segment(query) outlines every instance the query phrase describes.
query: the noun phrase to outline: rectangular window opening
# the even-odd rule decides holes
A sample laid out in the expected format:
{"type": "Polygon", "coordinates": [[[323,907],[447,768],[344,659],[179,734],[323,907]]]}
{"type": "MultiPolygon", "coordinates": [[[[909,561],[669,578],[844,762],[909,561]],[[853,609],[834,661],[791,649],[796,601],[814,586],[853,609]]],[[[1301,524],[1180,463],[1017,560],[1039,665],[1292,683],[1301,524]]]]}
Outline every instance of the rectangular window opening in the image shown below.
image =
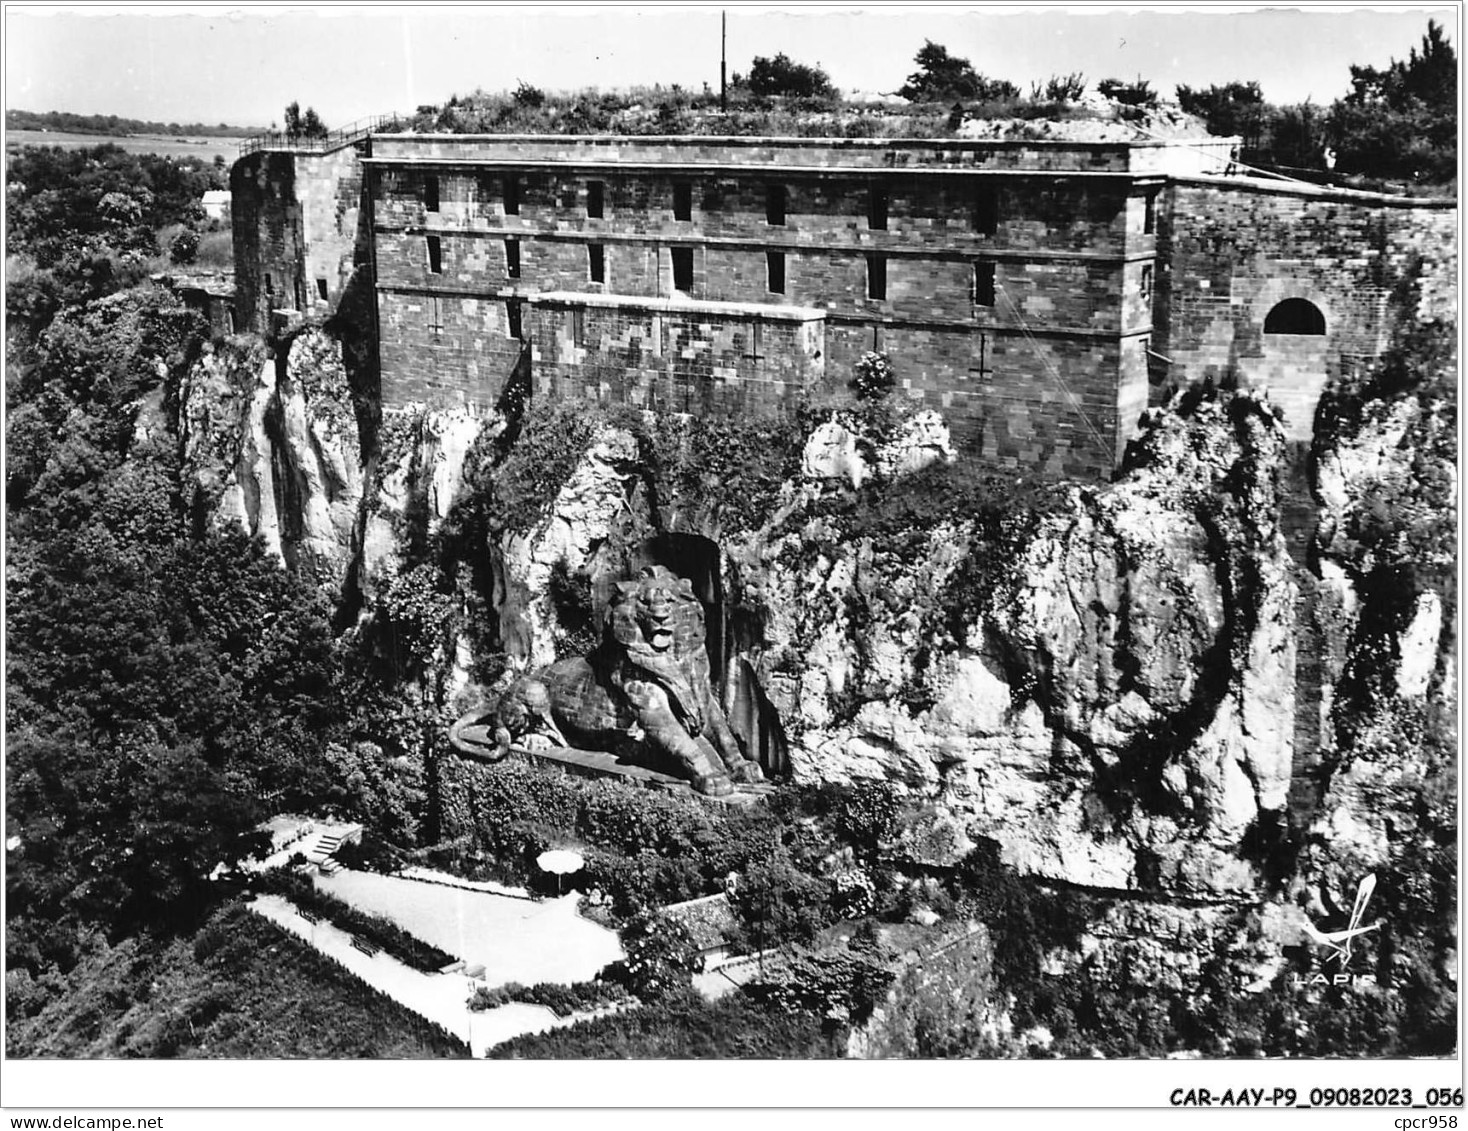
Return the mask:
{"type": "Polygon", "coordinates": [[[426,240],[428,267],[429,272],[433,274],[442,274],[441,239],[438,235],[427,235],[426,240]]]}
{"type": "Polygon", "coordinates": [[[506,215],[520,215],[520,188],[518,176],[510,174],[505,176],[504,183],[504,211],[506,215]]]}
{"type": "Polygon", "coordinates": [[[318,277],[315,281],[319,299],[323,301],[328,301],[329,297],[328,292],[328,279],[318,277]]]}
{"type": "Polygon", "coordinates": [[[1140,290],[1143,300],[1149,300],[1152,298],[1153,286],[1153,269],[1151,265],[1144,265],[1141,270],[1140,290]]]}
{"type": "Polygon", "coordinates": [[[589,280],[593,283],[605,283],[605,247],[600,244],[589,244],[588,249],[589,280]]]}
{"type": "Polygon", "coordinates": [[[980,185],[976,191],[974,206],[974,228],[980,235],[996,235],[998,223],[998,198],[997,187],[990,185],[980,185]]]}
{"type": "Polygon", "coordinates": [[[270,273],[265,273],[265,290],[268,295],[274,295],[273,277],[270,273]]]}
{"type": "Polygon", "coordinates": [[[888,224],[889,196],[886,187],[873,185],[869,191],[869,228],[873,230],[887,230],[888,224]]]}
{"type": "Polygon", "coordinates": [[[574,344],[578,347],[583,347],[585,343],[585,311],[581,308],[577,308],[572,311],[572,334],[574,344]]]}
{"type": "Polygon", "coordinates": [[[430,320],[429,329],[436,336],[441,334],[443,330],[442,301],[439,296],[432,296],[430,300],[430,320]]]}
{"type": "Polygon", "coordinates": [[[673,276],[673,287],[677,292],[690,293],[693,288],[693,248],[672,248],[671,253],[673,276]]]}
{"type": "Polygon", "coordinates": [[[973,283],[972,300],[975,305],[990,307],[995,305],[996,266],[993,262],[976,261],[973,266],[973,283]]]}
{"type": "Polygon", "coordinates": [[[521,275],[520,241],[508,238],[505,242],[506,270],[506,277],[512,279],[519,279],[521,275]]]}
{"type": "Polygon", "coordinates": [[[1154,234],[1156,229],[1156,215],[1157,195],[1154,191],[1145,197],[1144,203],[1143,234],[1154,234]]]}
{"type": "Polygon", "coordinates": [[[439,178],[433,175],[425,176],[423,194],[423,201],[426,212],[437,213],[440,207],[439,178]]]}
{"type": "Polygon", "coordinates": [[[687,221],[691,220],[692,187],[690,182],[675,182],[674,187],[674,218],[678,221],[687,221]]]}
{"type": "Polygon", "coordinates": [[[784,226],[786,222],[786,209],[787,205],[785,185],[780,184],[768,184],[767,189],[767,223],[774,226],[784,226]]]}
{"type": "Polygon", "coordinates": [[[767,251],[767,288],[770,293],[782,295],[786,293],[785,253],[781,251],[767,251]]]}
{"type": "Polygon", "coordinates": [[[867,298],[874,300],[885,300],[887,295],[887,268],[886,257],[879,255],[867,255],[867,298]]]}
{"type": "Polygon", "coordinates": [[[600,181],[589,181],[587,185],[587,217],[592,218],[602,218],[604,214],[604,183],[600,181]]]}
{"type": "Polygon", "coordinates": [[[523,337],[522,316],[522,305],[519,301],[511,300],[506,304],[507,320],[507,336],[511,339],[519,340],[523,337]]]}

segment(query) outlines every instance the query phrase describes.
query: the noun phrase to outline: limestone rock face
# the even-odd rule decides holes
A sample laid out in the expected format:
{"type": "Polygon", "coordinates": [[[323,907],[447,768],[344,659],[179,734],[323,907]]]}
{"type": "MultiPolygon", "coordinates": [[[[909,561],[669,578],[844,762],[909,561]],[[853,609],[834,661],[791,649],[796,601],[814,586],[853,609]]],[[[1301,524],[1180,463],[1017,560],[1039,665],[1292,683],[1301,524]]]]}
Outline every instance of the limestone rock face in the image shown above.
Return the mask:
{"type": "Polygon", "coordinates": [[[638,472],[638,445],[631,433],[615,428],[602,428],[569,480],[561,487],[546,517],[525,533],[507,532],[490,551],[504,590],[498,605],[502,642],[514,663],[532,669],[556,660],[553,627],[556,622],[549,594],[551,574],[558,564],[573,573],[586,570],[600,544],[604,542],[627,507],[630,488],[638,472]]]}
{"type": "Polygon", "coordinates": [[[889,478],[915,472],[938,462],[952,462],[955,458],[948,426],[939,413],[933,410],[926,410],[905,418],[897,435],[878,451],[878,465],[881,472],[889,478]]]}
{"type": "Polygon", "coordinates": [[[459,496],[468,453],[477,440],[497,437],[506,422],[496,414],[480,415],[464,405],[432,410],[419,405],[383,409],[378,445],[372,464],[371,486],[361,526],[360,587],[369,602],[377,595],[382,580],[397,573],[402,563],[402,553],[410,531],[419,536],[432,536],[441,526],[459,496]]]}
{"type": "Polygon", "coordinates": [[[197,500],[216,523],[239,523],[248,533],[262,537],[270,551],[286,562],[298,564],[333,594],[339,594],[350,566],[363,481],[358,431],[339,345],[320,330],[306,330],[285,347],[285,356],[271,356],[259,341],[227,345],[198,361],[180,388],[180,441],[197,500]]]}
{"type": "Polygon", "coordinates": [[[1279,815],[1287,800],[1293,743],[1294,589],[1269,472],[1282,444],[1276,418],[1258,403],[1237,397],[1228,408],[1205,403],[1188,420],[1168,419],[1150,432],[1131,472],[1112,487],[1073,489],[1031,529],[1020,531],[988,573],[963,624],[952,623],[956,589],[982,549],[976,524],[963,516],[915,533],[912,551],[897,556],[867,541],[846,542],[821,519],[732,556],[735,588],[757,593],[765,616],[759,677],[792,730],[794,772],[808,781],[884,777],[942,805],[964,823],[965,834],[999,840],[1007,860],[1028,871],[1095,886],[1212,895],[1247,892],[1258,879],[1238,853],[1245,833],[1266,814],[1279,815]]]}
{"type": "Polygon", "coordinates": [[[871,473],[858,448],[857,435],[839,422],[829,421],[818,426],[807,440],[802,459],[802,475],[808,479],[843,479],[853,488],[859,488],[871,473]]]}

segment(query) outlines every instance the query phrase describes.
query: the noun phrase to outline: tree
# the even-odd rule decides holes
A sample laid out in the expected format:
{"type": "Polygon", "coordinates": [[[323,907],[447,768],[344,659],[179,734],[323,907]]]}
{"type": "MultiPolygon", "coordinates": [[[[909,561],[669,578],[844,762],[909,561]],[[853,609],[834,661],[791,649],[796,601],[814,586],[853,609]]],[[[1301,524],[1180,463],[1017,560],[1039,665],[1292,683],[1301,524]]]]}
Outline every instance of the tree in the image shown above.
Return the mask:
{"type": "Polygon", "coordinates": [[[302,119],[301,126],[302,136],[308,139],[319,139],[327,137],[328,133],[327,127],[317,114],[314,108],[308,107],[302,119]]]}
{"type": "Polygon", "coordinates": [[[1339,170],[1380,176],[1447,181],[1455,175],[1457,163],[1456,56],[1440,25],[1430,20],[1419,51],[1412,48],[1406,61],[1393,60],[1386,69],[1352,65],[1351,93],[1334,104],[1324,126],[1337,153],[1339,170]]]}
{"type": "Polygon", "coordinates": [[[784,96],[835,99],[839,93],[832,85],[826,72],[821,67],[798,64],[782,53],[772,58],[756,57],[744,83],[752,94],[761,97],[784,96]]]}
{"type": "Polygon", "coordinates": [[[293,139],[300,137],[303,132],[303,124],[300,107],[298,101],[293,101],[284,109],[284,133],[288,138],[293,139]]]}
{"type": "Polygon", "coordinates": [[[1185,85],[1176,86],[1176,93],[1179,104],[1184,111],[1203,119],[1210,133],[1219,136],[1240,136],[1246,147],[1255,149],[1267,110],[1259,83],[1251,81],[1231,83],[1195,89],[1185,85]]]}
{"type": "Polygon", "coordinates": [[[915,57],[919,70],[910,75],[898,94],[912,102],[928,102],[960,99],[995,101],[1019,98],[1019,88],[1007,81],[991,79],[977,73],[967,59],[950,56],[946,47],[927,40],[915,57]]]}

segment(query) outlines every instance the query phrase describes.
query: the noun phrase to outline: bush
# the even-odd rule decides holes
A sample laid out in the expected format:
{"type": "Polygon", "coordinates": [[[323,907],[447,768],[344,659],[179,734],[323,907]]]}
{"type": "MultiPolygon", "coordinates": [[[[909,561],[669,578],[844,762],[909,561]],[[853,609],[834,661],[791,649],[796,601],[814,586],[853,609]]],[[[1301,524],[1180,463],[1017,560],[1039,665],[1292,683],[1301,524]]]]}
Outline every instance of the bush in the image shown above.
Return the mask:
{"type": "Polygon", "coordinates": [[[662,914],[650,913],[638,916],[620,933],[626,959],[607,968],[606,975],[646,1002],[655,1002],[690,989],[692,976],[699,971],[701,965],[693,939],[683,924],[662,914]]]}
{"type": "Polygon", "coordinates": [[[752,950],[812,944],[820,930],[835,920],[835,912],[831,905],[832,885],[797,867],[788,852],[783,849],[771,857],[753,862],[742,872],[729,893],[729,901],[741,927],[740,936],[736,941],[743,949],[752,950]]]}
{"type": "Polygon", "coordinates": [[[833,953],[799,956],[791,961],[776,981],[750,983],[744,990],[754,1000],[787,1012],[801,1011],[822,1018],[827,1024],[842,1025],[859,1024],[870,1018],[876,1005],[885,995],[895,976],[893,972],[857,954],[833,953]]]}
{"type": "Polygon", "coordinates": [[[557,1059],[756,1059],[760,1060],[829,1058],[841,1056],[839,1043],[811,1014],[787,1012],[757,1004],[743,994],[734,992],[712,1003],[691,991],[649,1006],[583,1022],[541,1034],[520,1037],[493,1048],[489,1055],[498,1059],[544,1058],[557,1059]]]}
{"type": "Polygon", "coordinates": [[[594,1010],[625,1001],[628,995],[621,984],[599,979],[591,981],[571,984],[539,983],[528,987],[517,983],[491,988],[479,987],[467,1002],[471,1011],[490,1010],[513,1002],[540,1005],[550,1008],[558,1017],[568,1017],[574,1013],[594,1010]]]}
{"type": "Polygon", "coordinates": [[[868,351],[862,355],[856,364],[851,386],[858,398],[864,401],[878,400],[890,394],[896,383],[895,372],[886,354],[868,351]]]}
{"type": "Polygon", "coordinates": [[[778,54],[773,58],[755,57],[749,75],[744,80],[736,74],[734,82],[736,86],[744,85],[756,97],[787,96],[806,98],[834,99],[840,94],[832,85],[826,72],[820,68],[796,63],[783,54],[778,54]]]}
{"type": "Polygon", "coordinates": [[[1104,96],[1128,107],[1155,107],[1159,97],[1147,81],[1139,78],[1134,82],[1129,83],[1119,79],[1109,78],[1101,80],[1097,83],[1097,91],[1104,96]]]}
{"type": "Polygon", "coordinates": [[[173,240],[169,249],[170,261],[177,265],[186,265],[194,263],[198,251],[200,240],[199,232],[191,228],[184,228],[173,240]]]}
{"type": "Polygon", "coordinates": [[[515,105],[522,107],[539,108],[545,104],[546,98],[544,91],[522,80],[512,95],[515,105]]]}

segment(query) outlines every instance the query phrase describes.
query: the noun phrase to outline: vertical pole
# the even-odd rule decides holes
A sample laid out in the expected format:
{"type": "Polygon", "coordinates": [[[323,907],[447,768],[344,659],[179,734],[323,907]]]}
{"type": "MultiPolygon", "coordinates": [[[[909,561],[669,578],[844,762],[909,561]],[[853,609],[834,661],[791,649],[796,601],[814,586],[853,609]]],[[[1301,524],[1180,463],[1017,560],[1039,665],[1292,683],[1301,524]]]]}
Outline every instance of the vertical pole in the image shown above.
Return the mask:
{"type": "Polygon", "coordinates": [[[727,112],[727,15],[726,11],[721,11],[721,75],[720,104],[721,112],[727,112]]]}

